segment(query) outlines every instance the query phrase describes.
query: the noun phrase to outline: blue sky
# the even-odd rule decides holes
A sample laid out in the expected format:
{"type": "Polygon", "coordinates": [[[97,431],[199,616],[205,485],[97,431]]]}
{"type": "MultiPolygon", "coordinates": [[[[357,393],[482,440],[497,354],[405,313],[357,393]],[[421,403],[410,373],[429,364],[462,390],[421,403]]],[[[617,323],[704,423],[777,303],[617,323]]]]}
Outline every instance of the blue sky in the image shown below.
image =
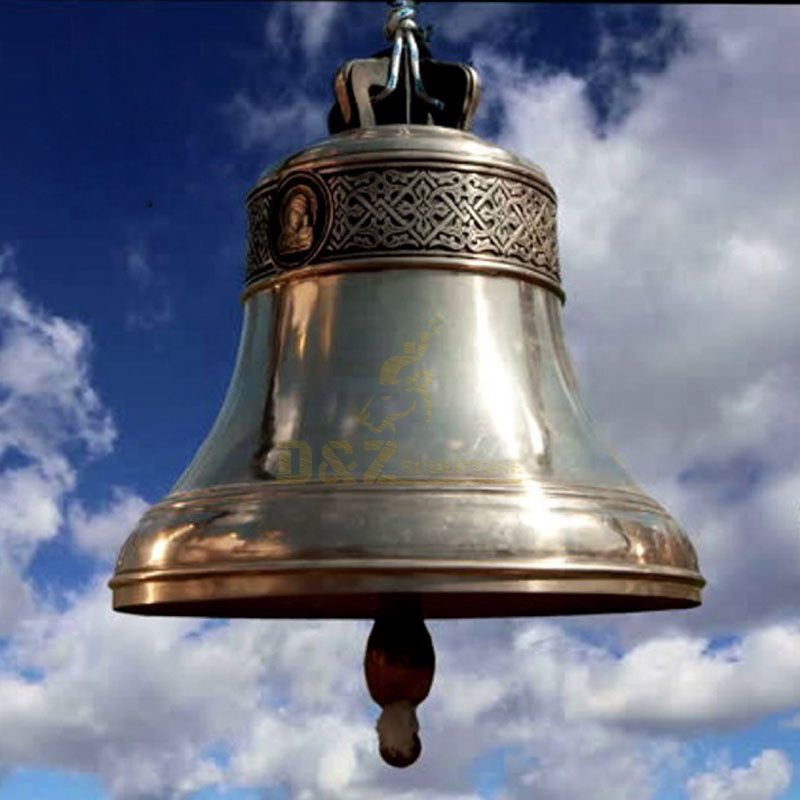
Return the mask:
{"type": "Polygon", "coordinates": [[[681,519],[697,543],[709,587],[704,608],[690,613],[588,621],[436,624],[435,633],[451,695],[433,697],[424,725],[432,750],[416,772],[391,775],[375,763],[371,709],[357,669],[365,628],[343,623],[203,625],[201,621],[133,620],[113,615],[105,584],[114,552],[144,507],[167,493],[212,423],[227,386],[240,331],[246,194],[263,170],[324,134],[332,74],[342,61],[380,49],[385,4],[187,2],[0,3],[0,309],[0,508],[0,800],[190,798],[197,800],[323,797],[472,798],[625,798],[747,800],[800,797],[800,616],[798,612],[800,464],[795,399],[800,388],[796,214],[800,211],[794,140],[800,119],[794,54],[800,22],[794,9],[767,8],[423,3],[419,16],[434,27],[433,50],[439,58],[475,62],[487,88],[476,131],[542,164],[559,192],[566,332],[589,407],[633,474],[681,519]],[[539,635],[554,644],[525,649],[539,635]]]}

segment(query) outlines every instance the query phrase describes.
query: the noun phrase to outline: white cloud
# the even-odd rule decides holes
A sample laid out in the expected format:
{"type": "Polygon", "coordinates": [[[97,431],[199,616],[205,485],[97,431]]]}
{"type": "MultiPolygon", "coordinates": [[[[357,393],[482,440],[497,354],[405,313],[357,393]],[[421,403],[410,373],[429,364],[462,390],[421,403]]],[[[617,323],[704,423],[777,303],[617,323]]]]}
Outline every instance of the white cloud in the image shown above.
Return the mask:
{"type": "MultiPolygon", "coordinates": [[[[800,214],[800,175],[794,170],[795,144],[789,132],[800,124],[790,52],[800,21],[789,9],[684,7],[674,10],[688,26],[690,49],[674,59],[664,73],[638,78],[637,100],[626,117],[600,134],[586,96],[587,81],[572,76],[531,74],[509,58],[482,49],[476,59],[491,89],[488,96],[503,112],[500,142],[544,165],[559,194],[562,264],[568,297],[565,314],[567,336],[591,411],[636,478],[675,505],[699,549],[702,567],[713,580],[706,594],[707,610],[686,616],[690,625],[723,628],[766,617],[785,606],[787,588],[796,573],[797,539],[796,502],[782,493],[782,507],[769,510],[770,527],[756,521],[764,499],[799,470],[800,419],[794,409],[800,386],[800,320],[789,298],[800,295],[799,230],[790,220],[800,214]],[[732,463],[755,459],[763,474],[762,484],[737,486],[732,463]],[[681,476],[722,474],[730,476],[718,487],[681,476]],[[760,586],[755,602],[745,607],[741,586],[760,586]],[[769,569],[753,550],[756,530],[759,552],[769,553],[769,569]],[[740,505],[731,505],[731,492],[738,492],[740,505]]],[[[644,631],[652,622],[634,622],[644,631]]]]}
{"type": "Polygon", "coordinates": [[[242,639],[232,639],[226,628],[202,639],[193,637],[202,624],[196,620],[147,620],[116,615],[109,609],[109,592],[103,582],[82,598],[67,612],[43,612],[28,622],[15,637],[13,653],[16,665],[43,676],[39,679],[8,673],[0,677],[0,716],[7,726],[0,736],[0,761],[8,766],[35,763],[94,773],[105,780],[116,798],[165,796],[181,787],[196,788],[219,778],[219,770],[203,752],[203,746],[236,734],[237,722],[258,697],[259,655],[242,639]]]}
{"type": "Polygon", "coordinates": [[[342,10],[342,3],[338,2],[285,2],[273,3],[265,24],[265,36],[267,44],[274,55],[286,56],[293,40],[298,39],[303,52],[307,58],[313,58],[329,40],[342,10]]]}
{"type": "Polygon", "coordinates": [[[34,598],[32,589],[20,575],[16,566],[4,558],[0,564],[0,635],[5,635],[14,629],[19,620],[26,618],[34,610],[34,598]]]}
{"type": "Polygon", "coordinates": [[[690,800],[777,800],[789,787],[793,771],[792,764],[783,752],[772,749],[766,749],[759,755],[753,758],[747,767],[731,767],[724,764],[710,771],[691,777],[687,787],[690,800]]]}
{"type": "MultiPolygon", "coordinates": [[[[0,384],[5,398],[0,411],[0,450],[16,449],[30,457],[45,460],[54,448],[73,438],[86,447],[89,452],[99,454],[108,452],[116,435],[111,418],[88,381],[88,361],[91,345],[88,331],[79,323],[50,314],[33,306],[24,296],[7,271],[0,273],[0,329],[3,333],[0,348],[0,384]]],[[[60,465],[49,461],[48,465],[60,472],[60,465]]],[[[10,255],[3,260],[8,263],[10,255]]]]}
{"type": "Polygon", "coordinates": [[[291,9],[293,14],[302,21],[302,43],[307,53],[312,54],[317,53],[328,40],[332,31],[338,15],[341,10],[341,3],[335,2],[329,2],[322,4],[313,2],[309,3],[293,3],[291,9]]]}
{"type": "Polygon", "coordinates": [[[54,538],[63,523],[62,507],[65,497],[75,486],[76,476],[72,453],[77,447],[92,456],[108,452],[116,435],[112,419],[93,388],[89,378],[90,337],[85,327],[37,308],[25,297],[11,275],[15,268],[14,253],[5,247],[0,260],[0,396],[0,459],[3,463],[0,479],[0,590],[6,596],[16,595],[18,600],[3,606],[3,629],[12,624],[14,609],[19,613],[29,606],[29,591],[21,577],[39,543],[54,538]]]}
{"type": "Polygon", "coordinates": [[[365,720],[355,725],[334,714],[319,714],[310,719],[306,716],[294,721],[289,713],[278,714],[266,714],[254,725],[245,748],[233,757],[232,771],[237,784],[258,786],[287,784],[295,789],[299,796],[340,797],[345,790],[354,791],[363,778],[358,762],[365,764],[373,757],[373,737],[365,720]],[[307,765],[308,772],[301,776],[295,766],[300,763],[307,765]]]}
{"type": "Polygon", "coordinates": [[[635,646],[617,660],[606,655],[569,666],[566,677],[566,713],[650,730],[687,733],[737,727],[751,724],[772,713],[800,708],[800,624],[784,624],[761,628],[723,647],[710,647],[707,639],[682,635],[655,638],[635,646]]]}
{"type": "MultiPolygon", "coordinates": [[[[0,696],[0,764],[33,763],[92,772],[113,789],[115,799],[163,796],[181,786],[224,785],[250,787],[284,786],[296,798],[469,798],[478,759],[492,752],[504,768],[507,797],[525,796],[534,790],[544,800],[574,800],[592,791],[613,800],[653,797],[663,770],[680,771],[680,747],[668,739],[641,735],[641,712],[669,716],[662,729],[681,729],[680,712],[702,725],[726,715],[732,701],[740,711],[750,702],[750,718],[781,705],[796,692],[797,676],[786,669],[798,647],[795,632],[773,632],[752,646],[744,642],[729,673],[703,672],[703,643],[678,651],[666,641],[618,660],[603,647],[587,644],[548,622],[449,622],[432,625],[439,661],[432,695],[420,709],[424,750],[418,767],[399,774],[383,766],[377,756],[373,726],[378,710],[367,698],[360,661],[368,627],[364,624],[320,622],[251,622],[206,626],[199,620],[125,617],[111,612],[107,587],[98,584],[65,612],[45,611],[25,625],[12,642],[13,666],[41,677],[25,678],[10,671],[3,675],[0,696]],[[752,685],[753,660],[759,673],[768,667],[777,689],[752,685]],[[664,710],[665,700],[646,688],[654,684],[677,705],[678,714],[664,710]],[[221,747],[231,755],[227,765],[216,763],[208,754],[221,747]],[[656,670],[669,671],[669,693],[656,670]],[[620,696],[627,700],[620,708],[607,709],[620,696]]],[[[732,653],[717,656],[724,666],[732,653]]]]}
{"type": "Polygon", "coordinates": [[[223,782],[245,785],[288,785],[317,797],[337,797],[341,788],[361,784],[373,761],[371,725],[361,685],[360,655],[365,631],[349,636],[357,626],[348,623],[260,622],[207,625],[203,620],[144,618],[113,613],[110,607],[110,593],[104,581],[79,597],[67,611],[43,610],[16,633],[9,652],[14,671],[0,672],[0,765],[41,764],[63,769],[85,771],[101,777],[117,799],[163,797],[223,782]],[[231,763],[227,772],[211,755],[218,750],[230,751],[231,763]],[[315,692],[305,692],[313,677],[315,692]]]}
{"type": "Polygon", "coordinates": [[[623,734],[611,732],[601,726],[578,726],[538,722],[541,729],[530,737],[534,740],[533,757],[529,758],[527,768],[514,771],[509,775],[507,787],[501,798],[535,797],[544,800],[577,800],[588,797],[598,800],[638,800],[654,797],[658,784],[659,771],[676,762],[675,747],[659,742],[643,743],[623,734]]]}
{"type": "Polygon", "coordinates": [[[433,43],[440,38],[457,43],[467,42],[478,35],[485,37],[499,34],[498,29],[508,23],[509,17],[515,15],[514,24],[520,26],[534,27],[535,21],[534,4],[527,4],[504,2],[491,3],[475,2],[457,2],[444,4],[432,4],[424,8],[418,19],[423,28],[429,20],[433,22],[433,43]]]}
{"type": "Polygon", "coordinates": [[[112,491],[111,501],[97,511],[93,512],[87,511],[80,501],[74,501],[69,510],[69,524],[75,542],[80,549],[101,560],[112,560],[127,536],[132,531],[149,504],[139,496],[122,487],[115,487],[112,491]]]}
{"type": "Polygon", "coordinates": [[[164,275],[154,269],[146,242],[140,238],[125,250],[125,265],[127,274],[138,290],[138,297],[136,301],[136,308],[127,312],[125,318],[126,327],[130,330],[148,331],[169,323],[173,317],[173,307],[164,275]]]}
{"type": "Polygon", "coordinates": [[[587,86],[594,99],[601,103],[605,114],[603,123],[604,127],[617,123],[628,114],[640,96],[640,77],[643,72],[658,72],[681,49],[684,31],[680,16],[673,7],[662,5],[649,8],[658,23],[643,26],[641,22],[642,8],[634,5],[610,4],[598,4],[592,7],[597,38],[597,56],[587,72],[587,86]]]}
{"type": "Polygon", "coordinates": [[[126,266],[128,273],[131,278],[138,286],[142,290],[147,288],[151,283],[154,276],[154,272],[145,249],[142,243],[138,243],[137,245],[128,247],[126,255],[126,266]]]}
{"type": "Polygon", "coordinates": [[[226,107],[232,118],[242,146],[247,148],[259,145],[284,146],[284,142],[293,142],[292,150],[323,136],[325,132],[327,107],[326,103],[310,98],[301,92],[289,103],[266,107],[260,105],[240,90],[226,107]]]}
{"type": "MultiPolygon", "coordinates": [[[[787,159],[795,146],[785,138],[787,103],[792,86],[773,80],[774,63],[748,63],[745,71],[714,92],[724,68],[710,44],[676,60],[666,74],[641,80],[645,92],[631,115],[605,138],[597,136],[581,79],[561,75],[547,79],[527,74],[500,58],[480,57],[490,79],[497,84],[507,114],[501,140],[546,166],[561,197],[561,235],[570,327],[592,395],[615,425],[636,426],[623,442],[645,432],[644,445],[650,445],[657,429],[673,446],[664,455],[690,456],[717,441],[725,448],[729,434],[717,403],[741,393],[771,369],[794,366],[796,317],[786,299],[800,280],[791,265],[797,236],[772,209],[794,198],[798,179],[792,170],[769,171],[776,145],[786,145],[782,156],[787,159]],[[758,102],[760,113],[720,127],[719,120],[739,113],[743,99],[768,82],[772,84],[758,102]],[[623,343],[632,374],[623,381],[607,380],[610,355],[623,343]],[[673,402],[678,378],[691,393],[682,408],[673,402]],[[708,420],[718,425],[694,448],[696,433],[705,431],[708,420]],[[742,185],[743,174],[758,174],[761,181],[742,185]],[[761,192],[769,192],[770,202],[763,202],[761,192]]],[[[761,12],[762,52],[774,48],[770,29],[796,23],[793,16],[775,8],[772,25],[764,26],[761,12]]],[[[737,17],[744,26],[751,22],[735,9],[719,9],[715,24],[724,31],[737,17]]]]}
{"type": "MultiPolygon", "coordinates": [[[[372,727],[378,712],[365,695],[361,661],[367,626],[343,623],[253,622],[208,626],[197,620],[133,618],[111,613],[109,591],[101,584],[76,597],[66,611],[40,607],[12,634],[0,674],[0,765],[33,764],[94,772],[121,798],[177,796],[202,785],[283,786],[293,797],[474,798],[474,771],[492,755],[505,770],[506,795],[568,800],[585,797],[653,798],[661,771],[680,772],[680,740],[695,731],[741,725],[798,707],[800,633],[796,618],[798,441],[793,399],[798,387],[798,318],[791,304],[798,291],[798,189],[793,139],[799,116],[794,83],[797,16],[780,9],[683,8],[696,47],[662,74],[645,79],[630,115],[599,136],[579,78],[530,74],[498,54],[483,53],[484,76],[505,111],[502,141],[544,164],[559,189],[569,338],[596,413],[633,470],[688,522],[712,582],[705,611],[617,621],[627,652],[588,642],[551,622],[452,622],[436,624],[437,675],[432,694],[420,710],[424,754],[418,766],[399,774],[379,764],[372,727]],[[717,487],[678,479],[690,467],[712,475],[744,455],[765,461],[765,479],[732,504],[717,487]],[[725,648],[710,648],[709,630],[735,628],[742,638],[725,648]]],[[[38,499],[24,528],[36,534],[26,540],[10,527],[7,537],[35,543],[56,534],[65,498],[75,485],[75,465],[40,430],[53,428],[56,442],[77,441],[99,453],[111,445],[113,427],[87,379],[85,329],[32,309],[13,284],[0,282],[0,303],[12,326],[31,333],[9,338],[15,350],[0,360],[0,378],[21,401],[0,426],[3,447],[24,452],[35,467],[32,476],[7,471],[8,505],[29,493],[38,499]],[[23,353],[36,367],[25,371],[12,353],[23,353]]],[[[714,767],[686,784],[693,800],[769,798],[786,789],[792,773],[784,755],[768,750],[744,768],[714,767]]],[[[76,542],[98,556],[111,552],[113,533],[141,507],[131,493],[117,495],[97,513],[75,504],[71,514],[76,542]]],[[[267,142],[322,119],[308,99],[272,118],[240,94],[244,143],[267,142]]]]}

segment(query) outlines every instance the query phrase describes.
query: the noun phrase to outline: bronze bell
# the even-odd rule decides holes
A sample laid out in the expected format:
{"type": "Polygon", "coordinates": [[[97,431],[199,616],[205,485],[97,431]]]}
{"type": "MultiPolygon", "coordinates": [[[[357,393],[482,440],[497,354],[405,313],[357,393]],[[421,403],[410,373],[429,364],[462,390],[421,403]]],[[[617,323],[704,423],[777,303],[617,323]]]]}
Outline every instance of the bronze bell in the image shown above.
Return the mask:
{"type": "Polygon", "coordinates": [[[115,610],[144,614],[279,618],[377,618],[365,664],[372,695],[404,732],[398,745],[381,729],[382,753],[389,762],[404,766],[420,753],[413,708],[429,692],[434,653],[422,618],[531,616],[638,611],[696,606],[703,584],[692,543],[667,512],[640,489],[598,439],[582,403],[562,334],[555,192],[541,168],[467,132],[479,96],[477,75],[470,67],[433,61],[415,22],[412,2],[394,1],[386,31],[393,49],[343,66],[335,79],[337,102],[329,117],[332,137],[291,157],[259,181],[248,197],[249,231],[243,334],[231,384],[215,426],[171,494],[147,512],[122,548],[111,585],[115,610]]]}

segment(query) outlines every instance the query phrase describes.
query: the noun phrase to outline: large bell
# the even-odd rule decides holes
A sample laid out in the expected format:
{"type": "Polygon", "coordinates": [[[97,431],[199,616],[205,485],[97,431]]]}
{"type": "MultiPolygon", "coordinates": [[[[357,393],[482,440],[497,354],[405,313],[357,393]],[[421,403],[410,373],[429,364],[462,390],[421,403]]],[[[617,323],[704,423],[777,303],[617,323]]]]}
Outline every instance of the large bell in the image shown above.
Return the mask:
{"type": "Polygon", "coordinates": [[[404,607],[423,617],[477,617],[603,613],[697,606],[703,582],[691,541],[663,508],[639,488],[597,437],[581,401],[562,332],[555,193],[541,168],[466,132],[479,89],[471,68],[437,63],[411,46],[416,28],[392,28],[396,53],[349,63],[338,73],[332,137],[293,156],[261,179],[248,197],[250,229],[242,338],[233,377],[220,416],[199,452],[168,497],[148,511],[122,548],[112,582],[114,608],[125,612],[233,617],[376,618],[404,607]],[[394,71],[396,90],[375,97],[394,71]]]}

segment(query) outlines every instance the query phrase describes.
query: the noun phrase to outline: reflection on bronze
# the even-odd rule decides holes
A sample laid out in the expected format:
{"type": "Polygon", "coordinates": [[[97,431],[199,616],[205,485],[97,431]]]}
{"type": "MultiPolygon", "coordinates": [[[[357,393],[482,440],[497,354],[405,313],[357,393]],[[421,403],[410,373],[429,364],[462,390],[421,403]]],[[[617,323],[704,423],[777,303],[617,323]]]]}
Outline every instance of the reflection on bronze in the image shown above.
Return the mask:
{"type": "Polygon", "coordinates": [[[433,673],[433,652],[426,647],[423,618],[542,616],[688,608],[699,604],[704,583],[690,539],[664,508],[640,489],[598,437],[582,403],[560,322],[564,297],[558,259],[555,192],[541,168],[466,132],[464,108],[474,106],[474,84],[447,89],[419,42],[419,75],[430,98],[444,100],[439,110],[407,83],[415,74],[403,65],[412,52],[407,26],[393,90],[376,102],[391,63],[349,70],[337,84],[342,132],[293,156],[260,180],[248,198],[249,230],[243,334],[230,388],[212,431],[169,496],[148,511],[122,548],[111,584],[115,609],[125,612],[223,617],[379,619],[364,662],[371,694],[387,711],[380,726],[382,755],[397,766],[420,755],[414,709],[427,693],[433,673]]]}
{"type": "MultiPolygon", "coordinates": [[[[275,258],[267,245],[270,222],[276,202],[280,203],[282,222],[292,190],[280,201],[282,174],[309,164],[304,159],[313,158],[313,169],[331,197],[331,229],[326,241],[310,261],[301,263],[319,270],[370,269],[379,260],[387,267],[425,261],[435,268],[449,261],[490,273],[516,268],[520,275],[560,292],[560,278],[556,233],[556,203],[554,191],[537,167],[515,158],[465,132],[424,127],[386,126],[379,136],[364,139],[360,130],[341,135],[337,140],[289,159],[274,175],[267,176],[248,196],[250,230],[246,282],[252,287],[282,275],[288,266],[275,258]],[[463,153],[471,155],[468,163],[458,163],[463,153]]],[[[285,255],[282,232],[277,256],[285,255]]],[[[308,186],[296,186],[313,195],[308,186]]]]}
{"type": "Polygon", "coordinates": [[[303,185],[295,185],[287,192],[281,204],[280,215],[281,230],[278,242],[279,251],[281,255],[309,250],[312,246],[314,235],[314,224],[317,213],[317,200],[313,190],[303,185]]]}

